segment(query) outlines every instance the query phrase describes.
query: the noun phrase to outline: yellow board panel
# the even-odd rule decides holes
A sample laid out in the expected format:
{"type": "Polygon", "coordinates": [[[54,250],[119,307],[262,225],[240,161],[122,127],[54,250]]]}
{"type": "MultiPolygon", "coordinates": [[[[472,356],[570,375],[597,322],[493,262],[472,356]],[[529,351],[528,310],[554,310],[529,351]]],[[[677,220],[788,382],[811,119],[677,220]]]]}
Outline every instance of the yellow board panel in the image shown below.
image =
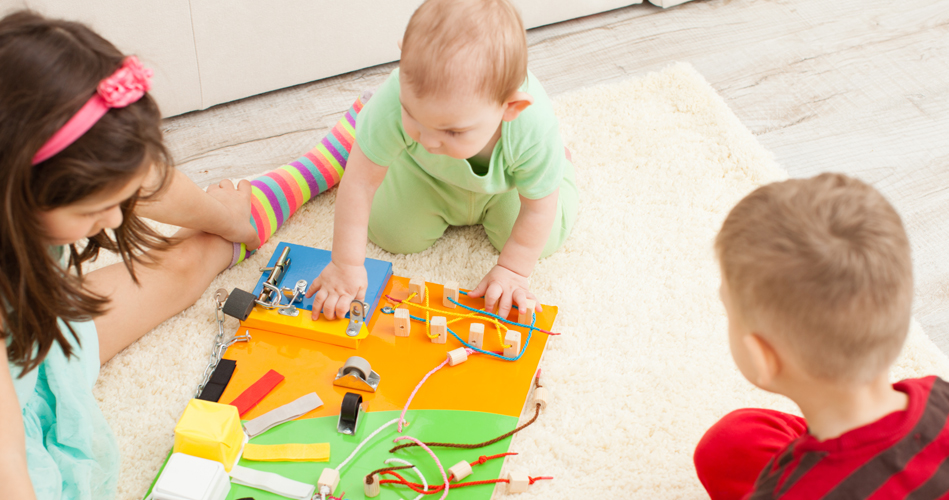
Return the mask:
{"type": "Polygon", "coordinates": [[[345,333],[349,323],[348,319],[327,320],[321,316],[319,320],[314,321],[311,316],[311,312],[306,310],[300,310],[298,315],[294,317],[280,314],[277,310],[273,309],[268,310],[258,306],[254,308],[247,320],[241,323],[241,328],[270,331],[298,337],[305,339],[314,340],[353,349],[357,348],[360,340],[365,339],[369,334],[369,330],[364,323],[357,336],[351,337],[345,333]]]}

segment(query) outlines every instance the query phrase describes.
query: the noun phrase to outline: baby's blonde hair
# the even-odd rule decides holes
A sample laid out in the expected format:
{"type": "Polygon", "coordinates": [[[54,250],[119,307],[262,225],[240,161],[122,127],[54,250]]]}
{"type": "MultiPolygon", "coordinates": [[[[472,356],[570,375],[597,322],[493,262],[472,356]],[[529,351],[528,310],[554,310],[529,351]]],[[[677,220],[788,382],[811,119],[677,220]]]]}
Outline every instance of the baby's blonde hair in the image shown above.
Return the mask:
{"type": "Polygon", "coordinates": [[[908,331],[913,290],[912,267],[909,243],[898,213],[877,190],[862,182],[839,174],[823,174],[813,178],[789,180],[760,187],[738,203],[728,215],[716,239],[715,248],[729,293],[737,312],[750,328],[764,335],[774,335],[777,344],[789,348],[811,376],[835,382],[866,382],[882,374],[897,357],[908,331]]]}
{"type": "Polygon", "coordinates": [[[400,73],[403,82],[408,83],[417,97],[446,96],[453,90],[464,90],[502,104],[525,82],[527,75],[527,42],[522,21],[515,7],[507,0],[426,0],[412,15],[403,37],[400,73]]]}

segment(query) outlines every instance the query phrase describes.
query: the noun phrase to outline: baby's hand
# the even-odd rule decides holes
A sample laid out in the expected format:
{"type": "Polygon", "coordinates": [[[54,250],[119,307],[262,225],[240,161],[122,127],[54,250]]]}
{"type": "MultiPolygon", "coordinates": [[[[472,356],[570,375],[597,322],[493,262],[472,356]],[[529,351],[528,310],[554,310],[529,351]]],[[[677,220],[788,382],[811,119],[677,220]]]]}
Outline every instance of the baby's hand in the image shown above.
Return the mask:
{"type": "Polygon", "coordinates": [[[232,242],[246,244],[249,251],[260,247],[259,235],[251,223],[251,200],[252,192],[251,183],[246,180],[240,181],[236,188],[230,180],[225,179],[217,185],[212,185],[207,188],[207,193],[222,205],[224,213],[229,214],[228,224],[218,230],[210,231],[232,242]]]}
{"type": "MultiPolygon", "coordinates": [[[[506,319],[513,304],[523,305],[526,300],[531,299],[536,301],[536,297],[529,290],[528,278],[514,272],[497,264],[482,280],[476,288],[467,294],[471,297],[485,297],[485,310],[492,313],[495,307],[499,305],[497,314],[506,319]]],[[[542,307],[537,300],[536,311],[541,313],[542,307]]]]}
{"type": "Polygon", "coordinates": [[[321,310],[327,320],[345,317],[354,299],[364,300],[365,294],[368,284],[367,272],[364,266],[338,265],[331,261],[313,282],[307,292],[306,297],[314,296],[312,319],[317,320],[321,310]]]}

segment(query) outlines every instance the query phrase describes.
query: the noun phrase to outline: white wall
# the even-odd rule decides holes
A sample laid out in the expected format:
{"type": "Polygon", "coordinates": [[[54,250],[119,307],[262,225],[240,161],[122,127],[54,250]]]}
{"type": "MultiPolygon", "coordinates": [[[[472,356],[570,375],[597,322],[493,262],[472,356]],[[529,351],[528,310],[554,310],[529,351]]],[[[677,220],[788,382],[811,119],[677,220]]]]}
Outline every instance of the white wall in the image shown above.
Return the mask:
{"type": "Polygon", "coordinates": [[[122,52],[137,55],[145,66],[154,70],[153,88],[151,92],[159,103],[165,116],[202,108],[202,92],[191,22],[190,1],[186,0],[30,0],[21,1],[0,0],[0,16],[25,6],[49,17],[56,17],[83,22],[117,46],[122,52]]]}
{"type": "MultiPolygon", "coordinates": [[[[155,73],[152,92],[166,117],[266,92],[397,60],[399,55],[396,43],[420,0],[268,0],[0,0],[0,16],[25,5],[46,16],[66,18],[86,23],[126,53],[135,54],[155,73]]],[[[527,28],[558,22],[638,3],[643,0],[513,0],[521,11],[527,28]]],[[[682,0],[654,0],[672,2],[682,0]]]]}

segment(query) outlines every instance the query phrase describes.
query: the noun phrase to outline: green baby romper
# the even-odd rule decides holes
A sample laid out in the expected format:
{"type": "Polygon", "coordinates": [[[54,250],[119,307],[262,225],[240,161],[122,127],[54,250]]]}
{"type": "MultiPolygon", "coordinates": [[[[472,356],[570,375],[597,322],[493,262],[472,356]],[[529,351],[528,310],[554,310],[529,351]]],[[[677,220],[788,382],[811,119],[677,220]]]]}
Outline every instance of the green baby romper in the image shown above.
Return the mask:
{"type": "MultiPolygon", "coordinates": [[[[73,356],[67,360],[58,343],[54,343],[48,354],[39,367],[20,377],[21,367],[11,365],[10,370],[22,414],[26,440],[26,453],[30,477],[38,500],[90,500],[111,499],[115,498],[120,458],[117,442],[92,393],[99,371],[99,346],[96,328],[92,321],[70,323],[80,339],[78,344],[69,332],[61,319],[60,328],[73,347],[73,356]]],[[[62,248],[58,248],[57,255],[62,255],[62,248]]]]}
{"type": "Polygon", "coordinates": [[[392,253],[415,253],[430,247],[444,232],[448,226],[483,225],[492,244],[500,251],[509,237],[520,208],[520,196],[530,199],[542,199],[559,188],[557,214],[542,256],[548,256],[561,247],[568,236],[576,219],[578,204],[573,165],[566,159],[556,117],[549,99],[536,78],[531,73],[521,90],[533,95],[534,103],[511,122],[503,122],[501,136],[493,151],[488,166],[479,166],[468,161],[430,153],[421,145],[412,140],[402,127],[398,69],[396,68],[358,115],[355,139],[369,160],[389,169],[373,200],[369,224],[369,239],[392,253]]]}

